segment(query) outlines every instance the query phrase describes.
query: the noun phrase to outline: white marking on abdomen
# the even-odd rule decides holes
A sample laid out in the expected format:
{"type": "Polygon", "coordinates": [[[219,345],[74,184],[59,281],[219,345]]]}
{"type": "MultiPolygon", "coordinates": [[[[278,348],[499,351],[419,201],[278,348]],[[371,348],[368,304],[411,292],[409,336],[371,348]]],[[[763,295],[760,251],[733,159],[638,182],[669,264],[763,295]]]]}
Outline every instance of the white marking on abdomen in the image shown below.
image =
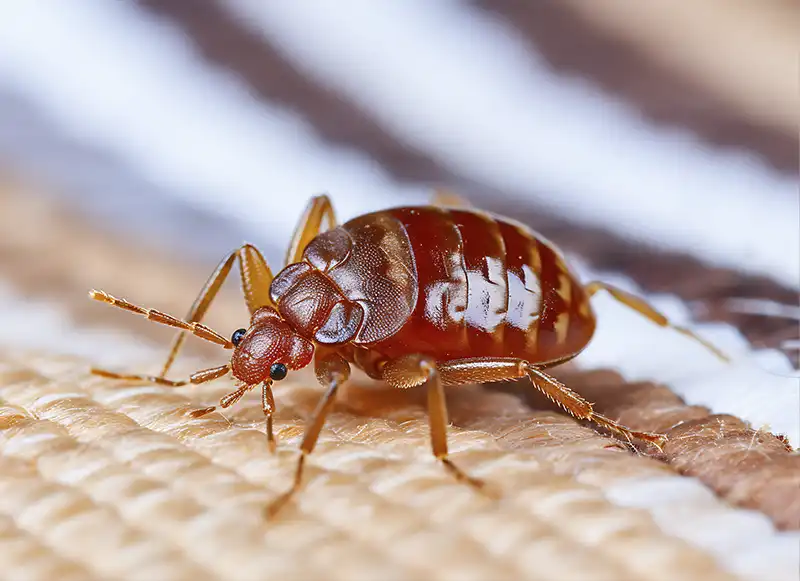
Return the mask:
{"type": "Polygon", "coordinates": [[[449,256],[446,279],[437,281],[430,284],[425,288],[425,315],[428,321],[443,329],[450,325],[463,325],[467,308],[467,277],[462,265],[460,253],[454,253],[449,256]]]}
{"type": "Polygon", "coordinates": [[[468,289],[468,298],[466,314],[466,321],[470,326],[488,333],[493,333],[505,320],[508,307],[507,300],[507,287],[503,261],[493,257],[485,257],[487,275],[480,271],[474,270],[467,272],[468,289]]]}
{"type": "Polygon", "coordinates": [[[522,266],[524,281],[519,278],[514,272],[508,270],[509,306],[506,321],[509,325],[527,332],[539,319],[541,315],[542,298],[539,276],[527,265],[522,266]]]}

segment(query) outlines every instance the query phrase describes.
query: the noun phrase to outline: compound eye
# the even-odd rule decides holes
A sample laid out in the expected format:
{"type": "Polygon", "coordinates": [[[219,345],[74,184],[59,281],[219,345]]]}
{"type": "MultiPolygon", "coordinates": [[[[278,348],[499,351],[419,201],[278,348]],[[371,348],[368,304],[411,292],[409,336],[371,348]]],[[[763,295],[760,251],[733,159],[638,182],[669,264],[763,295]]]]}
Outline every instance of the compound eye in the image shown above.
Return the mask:
{"type": "Polygon", "coordinates": [[[280,363],[274,363],[270,369],[270,378],[275,381],[279,381],[285,378],[288,372],[287,368],[284,364],[280,363]]]}
{"type": "Polygon", "coordinates": [[[234,346],[238,346],[242,339],[246,333],[246,329],[242,328],[237,330],[232,334],[231,341],[234,346]]]}

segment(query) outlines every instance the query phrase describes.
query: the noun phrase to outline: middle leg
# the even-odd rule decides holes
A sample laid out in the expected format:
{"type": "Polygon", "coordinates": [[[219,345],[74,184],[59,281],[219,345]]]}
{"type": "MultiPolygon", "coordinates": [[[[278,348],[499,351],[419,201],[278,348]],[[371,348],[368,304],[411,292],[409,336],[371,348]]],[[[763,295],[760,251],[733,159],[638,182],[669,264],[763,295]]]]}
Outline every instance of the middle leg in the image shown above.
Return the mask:
{"type": "Polygon", "coordinates": [[[392,386],[399,388],[407,388],[427,384],[427,396],[431,444],[434,455],[457,480],[467,483],[477,489],[484,489],[484,482],[468,475],[452,462],[449,456],[447,437],[447,429],[449,422],[443,381],[440,368],[434,360],[428,357],[420,355],[408,355],[388,362],[381,368],[382,379],[392,386]]]}

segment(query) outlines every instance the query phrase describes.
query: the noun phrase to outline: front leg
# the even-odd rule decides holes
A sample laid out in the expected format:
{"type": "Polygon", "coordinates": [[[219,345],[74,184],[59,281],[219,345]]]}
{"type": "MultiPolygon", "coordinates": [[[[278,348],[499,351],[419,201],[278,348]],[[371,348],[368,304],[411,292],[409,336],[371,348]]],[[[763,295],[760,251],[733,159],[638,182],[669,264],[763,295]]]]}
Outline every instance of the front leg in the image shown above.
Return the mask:
{"type": "Polygon", "coordinates": [[[382,379],[394,387],[401,388],[407,388],[427,384],[428,407],[431,443],[433,454],[457,479],[479,489],[484,487],[484,482],[466,474],[451,461],[448,454],[447,429],[449,422],[442,376],[435,360],[421,355],[409,355],[387,362],[382,369],[382,379]]]}
{"type": "MultiPolygon", "coordinates": [[[[242,293],[251,316],[259,307],[272,305],[269,290],[273,275],[261,251],[251,244],[244,244],[223,258],[200,291],[186,316],[186,322],[200,322],[205,315],[234,266],[234,262],[238,262],[242,293]]],[[[180,351],[186,338],[185,332],[180,332],[175,337],[171,345],[169,353],[161,371],[161,376],[166,376],[180,351]]]]}
{"type": "Polygon", "coordinates": [[[348,362],[335,351],[318,348],[315,357],[315,370],[318,381],[327,388],[307,425],[300,449],[300,455],[296,467],[293,483],[289,490],[281,495],[266,507],[266,517],[273,518],[278,512],[292,497],[299,490],[301,486],[306,456],[313,451],[328,414],[334,405],[337,392],[341,385],[350,377],[350,367],[348,362]]]}
{"type": "Polygon", "coordinates": [[[262,410],[265,416],[265,420],[266,424],[265,428],[268,448],[271,453],[275,453],[277,449],[277,442],[274,435],[273,422],[273,417],[275,409],[275,403],[272,391],[272,383],[270,379],[262,384],[262,410]]]}
{"type": "MultiPolygon", "coordinates": [[[[103,376],[129,380],[145,379],[166,385],[177,384],[165,377],[171,368],[183,345],[186,338],[186,332],[191,332],[202,337],[211,331],[201,323],[205,315],[237,261],[241,277],[241,287],[250,315],[261,306],[272,305],[269,291],[273,276],[262,253],[252,244],[245,244],[230,252],[222,259],[201,290],[183,321],[154,309],[147,309],[131,303],[126,300],[113,297],[102,291],[91,291],[89,297],[147,317],[151,320],[181,329],[174,338],[167,357],[158,376],[125,375],[99,369],[93,369],[92,373],[103,376]]],[[[221,337],[216,337],[213,341],[224,346],[227,340],[221,337]]]]}

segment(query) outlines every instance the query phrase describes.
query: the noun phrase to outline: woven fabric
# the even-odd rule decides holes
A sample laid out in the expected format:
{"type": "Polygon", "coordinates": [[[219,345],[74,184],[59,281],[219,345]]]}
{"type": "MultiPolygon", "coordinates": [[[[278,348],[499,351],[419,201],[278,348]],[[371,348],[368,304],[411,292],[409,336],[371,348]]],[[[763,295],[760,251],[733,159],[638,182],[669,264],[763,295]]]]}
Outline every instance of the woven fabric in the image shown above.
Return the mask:
{"type": "MultiPolygon", "coordinates": [[[[280,387],[277,417],[278,455],[267,454],[259,402],[250,397],[228,414],[188,420],[185,412],[212,402],[233,386],[225,380],[209,388],[173,390],[137,385],[123,386],[87,375],[87,361],[45,355],[4,355],[0,364],[2,389],[0,474],[3,570],[12,578],[67,579],[433,579],[733,579],[709,553],[664,532],[646,511],[616,506],[604,492],[624,479],[665,477],[670,471],[662,464],[638,455],[555,412],[531,412],[514,397],[466,387],[452,396],[454,425],[450,433],[454,458],[466,469],[501,490],[501,501],[490,500],[451,479],[429,455],[425,414],[419,392],[380,393],[352,387],[333,412],[308,468],[307,486],[273,523],[262,521],[263,505],[289,485],[304,418],[311,412],[320,393],[307,373],[280,387]]],[[[677,500],[675,510],[690,510],[697,520],[718,511],[716,498],[708,497],[703,502],[677,500]]]]}

